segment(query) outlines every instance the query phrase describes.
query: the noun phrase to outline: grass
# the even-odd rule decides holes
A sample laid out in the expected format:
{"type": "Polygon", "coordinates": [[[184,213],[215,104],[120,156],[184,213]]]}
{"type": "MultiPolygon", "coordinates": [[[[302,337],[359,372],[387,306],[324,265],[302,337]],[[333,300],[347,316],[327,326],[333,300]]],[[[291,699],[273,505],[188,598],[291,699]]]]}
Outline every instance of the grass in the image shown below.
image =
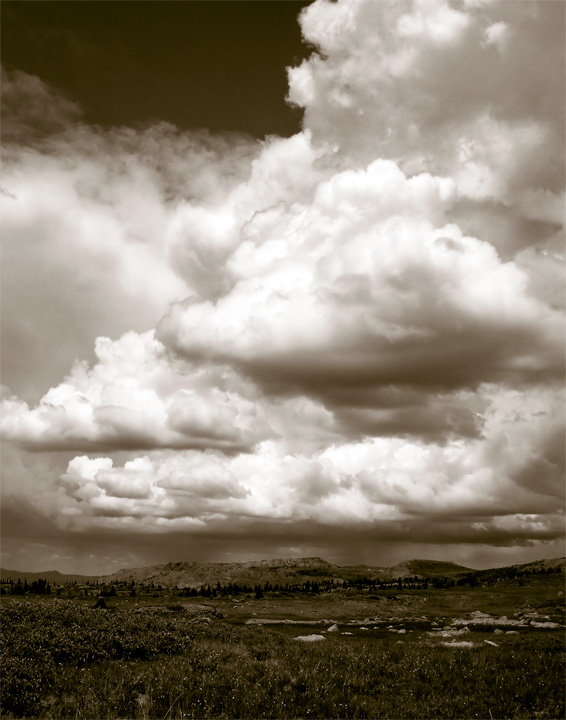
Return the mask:
{"type": "MultiPolygon", "coordinates": [[[[436,644],[426,633],[380,636],[328,634],[326,642],[305,644],[295,641],[289,630],[215,622],[209,625],[193,621],[184,613],[135,613],[132,606],[116,611],[95,610],[76,601],[20,601],[3,604],[2,693],[2,717],[65,718],[440,718],[564,718],[564,639],[561,631],[496,636],[499,648],[483,644],[471,649],[446,648],[436,644]]],[[[481,643],[493,634],[473,633],[474,641],[481,643]]],[[[294,635],[306,633],[298,627],[294,635]]]]}

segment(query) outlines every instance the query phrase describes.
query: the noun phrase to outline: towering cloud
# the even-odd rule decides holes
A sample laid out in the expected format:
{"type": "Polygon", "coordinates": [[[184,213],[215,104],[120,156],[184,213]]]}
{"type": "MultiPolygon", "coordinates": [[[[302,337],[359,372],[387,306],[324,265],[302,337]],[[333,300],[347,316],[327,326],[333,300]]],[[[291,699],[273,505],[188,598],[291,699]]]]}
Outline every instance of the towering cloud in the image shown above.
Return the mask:
{"type": "Polygon", "coordinates": [[[562,371],[563,325],[561,315],[528,294],[528,276],[512,262],[503,263],[491,244],[465,235],[444,217],[456,191],[452,181],[423,174],[407,178],[392,161],[377,160],[363,170],[341,172],[320,183],[309,205],[298,202],[257,213],[245,227],[244,239],[228,263],[234,287],[215,303],[176,303],[158,328],[162,340],[191,358],[205,358],[234,363],[278,385],[286,381],[305,388],[334,385],[427,385],[433,387],[476,387],[480,382],[514,378],[526,380],[562,371]]]}
{"type": "MultiPolygon", "coordinates": [[[[7,248],[14,274],[5,291],[16,327],[6,329],[29,349],[60,341],[84,359],[86,338],[98,337],[90,362],[80,361],[38,401],[5,392],[3,436],[22,453],[72,452],[57,472],[7,489],[16,505],[37,491],[51,498],[43,510],[64,528],[71,533],[112,533],[125,541],[132,533],[241,539],[285,534],[288,549],[315,542],[333,557],[335,542],[415,542],[447,545],[446,555],[463,560],[461,545],[528,546],[545,555],[536,543],[559,543],[563,533],[564,344],[563,229],[564,187],[564,4],[547,2],[316,0],[299,17],[304,37],[315,49],[300,66],[289,69],[289,101],[304,109],[304,130],[291,138],[250,139],[181,133],[169,126],[105,131],[80,124],[73,109],[37,81],[20,75],[10,81],[24,93],[37,92],[60,120],[25,148],[17,131],[8,143],[7,248]],[[68,327],[44,321],[50,314],[83,326],[81,338],[68,342],[68,327]],[[45,285],[41,292],[27,274],[31,266],[45,285]]],[[[39,354],[25,368],[52,382],[39,354]]],[[[30,386],[15,368],[12,374],[20,394],[30,394],[30,386]]]]}
{"type": "Polygon", "coordinates": [[[208,296],[220,280],[223,261],[230,249],[224,209],[227,194],[248,176],[251,159],[259,152],[258,143],[240,136],[213,137],[206,132],[182,133],[164,123],[142,130],[123,128],[105,130],[80,123],[79,110],[40,81],[23,73],[11,73],[3,86],[3,173],[5,190],[1,197],[3,221],[3,381],[35,401],[48,386],[58,381],[69,369],[69,358],[93,358],[93,340],[98,334],[116,337],[129,330],[146,331],[153,327],[172,301],[194,294],[208,296]]]}

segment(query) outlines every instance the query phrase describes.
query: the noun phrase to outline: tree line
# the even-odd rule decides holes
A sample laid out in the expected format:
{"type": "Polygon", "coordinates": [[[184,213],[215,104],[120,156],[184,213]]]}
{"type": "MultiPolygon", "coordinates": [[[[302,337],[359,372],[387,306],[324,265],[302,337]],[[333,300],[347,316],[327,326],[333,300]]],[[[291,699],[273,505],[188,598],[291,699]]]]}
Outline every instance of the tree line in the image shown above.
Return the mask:
{"type": "Polygon", "coordinates": [[[5,585],[9,585],[9,594],[14,595],[36,594],[41,595],[51,594],[52,590],[50,583],[46,580],[40,578],[28,584],[27,579],[26,578],[22,584],[21,579],[18,578],[17,582],[11,581],[2,581],[2,585],[0,585],[0,594],[6,594],[7,592],[5,585]]]}
{"type": "MultiPolygon", "coordinates": [[[[223,584],[219,581],[215,584],[203,584],[199,587],[175,587],[171,590],[153,582],[136,584],[135,580],[115,582],[111,584],[89,583],[80,592],[87,597],[92,592],[103,597],[115,597],[118,589],[122,592],[127,591],[132,598],[139,592],[156,596],[164,589],[180,597],[201,597],[205,598],[242,595],[253,596],[257,599],[263,597],[264,593],[318,594],[339,589],[347,591],[397,591],[458,588],[465,587],[473,588],[482,585],[491,585],[503,580],[518,580],[521,584],[524,578],[534,575],[545,575],[563,572],[561,567],[520,568],[512,567],[472,571],[463,575],[452,577],[424,577],[415,575],[382,580],[376,578],[362,577],[350,579],[323,578],[297,583],[272,583],[268,581],[254,584],[232,582],[223,584]]],[[[47,580],[40,578],[29,583],[18,578],[16,582],[12,580],[1,580],[0,585],[0,594],[23,595],[52,595],[53,588],[47,580]]],[[[74,581],[65,584],[68,593],[78,584],[74,581]]],[[[55,591],[59,595],[62,587],[56,586],[55,591]]]]}

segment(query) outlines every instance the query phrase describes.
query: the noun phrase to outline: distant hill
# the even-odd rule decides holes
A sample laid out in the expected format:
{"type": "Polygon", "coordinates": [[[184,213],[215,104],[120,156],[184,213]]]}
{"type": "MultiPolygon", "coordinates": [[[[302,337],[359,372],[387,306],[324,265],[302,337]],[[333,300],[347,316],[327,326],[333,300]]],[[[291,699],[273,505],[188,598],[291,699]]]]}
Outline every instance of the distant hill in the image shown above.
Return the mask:
{"type": "Polygon", "coordinates": [[[517,575],[543,572],[558,569],[566,570],[566,558],[553,558],[498,568],[476,570],[451,562],[417,559],[405,561],[389,567],[381,567],[364,565],[350,566],[338,566],[319,557],[308,557],[295,559],[278,559],[232,563],[179,562],[132,568],[126,568],[105,576],[94,576],[63,574],[56,571],[28,572],[0,569],[1,580],[11,579],[32,582],[42,577],[52,584],[99,582],[106,584],[133,581],[137,584],[152,584],[164,587],[197,588],[208,585],[212,587],[219,583],[224,586],[234,584],[250,586],[263,585],[267,582],[273,585],[301,585],[307,582],[336,581],[349,581],[365,578],[372,580],[389,581],[405,577],[457,579],[472,574],[480,581],[494,582],[498,578],[511,578],[517,575]]]}
{"type": "Polygon", "coordinates": [[[555,558],[539,560],[524,564],[518,564],[496,568],[478,570],[474,572],[479,581],[487,580],[488,581],[494,578],[511,578],[524,575],[548,573],[559,570],[563,572],[566,570],[566,558],[555,558]]]}
{"type": "Polygon", "coordinates": [[[412,560],[387,568],[362,565],[356,566],[339,566],[317,557],[294,559],[278,559],[237,563],[215,563],[181,562],[130,569],[124,569],[101,578],[101,582],[131,582],[160,585],[166,587],[193,587],[198,588],[203,585],[214,585],[219,581],[223,586],[232,583],[251,586],[268,582],[272,584],[288,585],[325,580],[352,580],[365,577],[374,580],[388,580],[399,577],[416,576],[422,577],[455,576],[472,572],[469,568],[448,562],[421,560],[412,560]]]}
{"type": "Polygon", "coordinates": [[[519,570],[531,570],[536,571],[536,570],[560,568],[564,571],[566,568],[566,557],[557,557],[559,558],[544,559],[525,564],[512,566],[519,570]]]}
{"type": "Polygon", "coordinates": [[[308,580],[312,581],[324,578],[340,578],[342,568],[317,557],[295,559],[279,559],[233,563],[216,563],[182,562],[130,569],[123,569],[100,579],[108,583],[120,581],[153,584],[171,587],[199,587],[203,585],[216,585],[217,581],[224,585],[234,583],[254,586],[268,582],[272,584],[303,584],[308,580]]]}
{"type": "Polygon", "coordinates": [[[445,577],[449,577],[457,575],[467,574],[475,571],[470,568],[450,562],[415,559],[414,560],[404,561],[389,568],[384,569],[383,574],[383,579],[387,579],[401,577],[416,576],[420,578],[445,577]]]}
{"type": "Polygon", "coordinates": [[[57,585],[74,582],[81,584],[88,582],[96,582],[100,576],[89,575],[69,574],[63,574],[55,570],[39,572],[27,572],[0,568],[0,577],[1,581],[12,580],[16,583],[19,578],[23,583],[25,579],[29,583],[41,579],[47,580],[52,585],[57,585]]]}

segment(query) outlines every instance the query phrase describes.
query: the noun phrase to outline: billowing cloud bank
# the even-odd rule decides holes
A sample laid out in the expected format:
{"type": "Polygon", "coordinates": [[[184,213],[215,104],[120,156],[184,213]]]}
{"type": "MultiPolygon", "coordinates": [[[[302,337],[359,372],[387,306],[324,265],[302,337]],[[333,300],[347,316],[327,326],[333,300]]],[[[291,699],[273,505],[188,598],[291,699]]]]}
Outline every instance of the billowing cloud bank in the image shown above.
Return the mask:
{"type": "Polygon", "coordinates": [[[59,471],[6,483],[11,508],[27,503],[67,532],[163,535],[251,539],[264,532],[286,536],[280,546],[297,552],[308,541],[328,550],[348,541],[537,546],[543,541],[556,551],[564,530],[564,57],[564,4],[548,2],[433,1],[316,0],[299,17],[305,39],[317,49],[301,66],[289,70],[289,101],[304,108],[304,131],[290,139],[270,138],[260,144],[245,138],[180,132],[169,126],[107,131],[82,125],[78,109],[35,79],[18,73],[5,78],[10,109],[2,201],[5,227],[7,367],[24,400],[5,389],[2,435],[25,454],[63,452],[73,453],[59,471]],[[69,357],[80,357],[64,380],[43,391],[69,357]]]}

